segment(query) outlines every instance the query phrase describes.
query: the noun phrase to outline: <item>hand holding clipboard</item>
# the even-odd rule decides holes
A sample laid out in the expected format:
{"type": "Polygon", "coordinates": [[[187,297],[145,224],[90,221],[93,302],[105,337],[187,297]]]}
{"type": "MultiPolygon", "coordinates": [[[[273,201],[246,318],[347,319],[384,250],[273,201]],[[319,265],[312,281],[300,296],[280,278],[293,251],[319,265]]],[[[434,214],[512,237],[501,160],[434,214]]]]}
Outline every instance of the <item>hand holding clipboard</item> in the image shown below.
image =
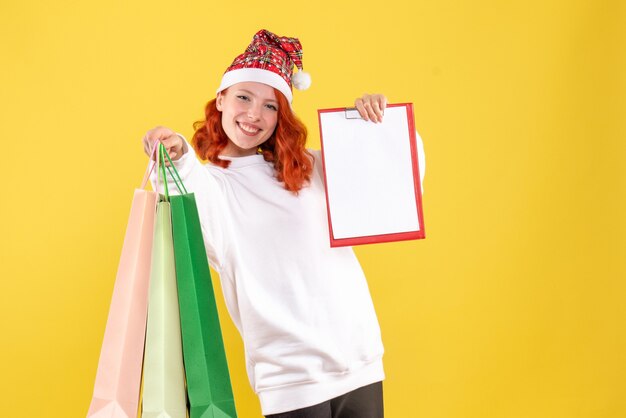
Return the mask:
{"type": "Polygon", "coordinates": [[[425,238],[424,229],[420,172],[418,156],[417,134],[415,130],[412,103],[387,105],[382,123],[370,123],[362,119],[356,109],[345,108],[325,109],[318,110],[326,191],[331,247],[425,238]]]}

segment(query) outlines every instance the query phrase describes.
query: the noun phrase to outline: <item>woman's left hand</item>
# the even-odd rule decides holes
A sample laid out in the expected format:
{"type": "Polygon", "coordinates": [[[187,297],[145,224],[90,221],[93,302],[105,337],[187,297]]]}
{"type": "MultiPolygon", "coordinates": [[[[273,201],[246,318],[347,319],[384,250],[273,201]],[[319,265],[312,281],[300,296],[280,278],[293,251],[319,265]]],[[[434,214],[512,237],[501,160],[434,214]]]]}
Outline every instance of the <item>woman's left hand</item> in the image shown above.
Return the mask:
{"type": "Polygon", "coordinates": [[[382,122],[383,118],[384,110],[387,104],[387,98],[381,94],[364,94],[363,96],[355,100],[355,106],[359,112],[360,116],[366,121],[372,121],[376,123],[382,122]]]}

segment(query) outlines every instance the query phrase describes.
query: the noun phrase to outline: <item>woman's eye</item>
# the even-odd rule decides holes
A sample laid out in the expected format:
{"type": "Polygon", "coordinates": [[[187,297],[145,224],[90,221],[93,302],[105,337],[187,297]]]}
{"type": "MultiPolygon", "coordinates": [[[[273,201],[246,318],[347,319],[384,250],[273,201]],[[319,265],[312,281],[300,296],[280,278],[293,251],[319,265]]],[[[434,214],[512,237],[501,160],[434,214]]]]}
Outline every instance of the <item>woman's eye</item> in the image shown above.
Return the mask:
{"type": "Polygon", "coordinates": [[[276,111],[278,110],[277,106],[270,104],[268,104],[265,106],[269,109],[274,110],[272,111],[276,111]]]}
{"type": "Polygon", "coordinates": [[[248,96],[242,95],[238,95],[237,98],[241,100],[247,101],[249,100],[248,96]]]}

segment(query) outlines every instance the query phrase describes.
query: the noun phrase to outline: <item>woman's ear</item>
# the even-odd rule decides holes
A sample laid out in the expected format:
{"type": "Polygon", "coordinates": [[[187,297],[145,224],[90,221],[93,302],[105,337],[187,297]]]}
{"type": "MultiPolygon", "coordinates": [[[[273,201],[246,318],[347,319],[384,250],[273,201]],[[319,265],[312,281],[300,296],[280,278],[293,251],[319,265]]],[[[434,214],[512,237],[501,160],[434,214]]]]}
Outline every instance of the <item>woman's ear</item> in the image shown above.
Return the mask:
{"type": "Polygon", "coordinates": [[[223,96],[222,92],[218,92],[216,99],[216,104],[217,110],[221,112],[223,109],[222,103],[223,101],[223,96]]]}

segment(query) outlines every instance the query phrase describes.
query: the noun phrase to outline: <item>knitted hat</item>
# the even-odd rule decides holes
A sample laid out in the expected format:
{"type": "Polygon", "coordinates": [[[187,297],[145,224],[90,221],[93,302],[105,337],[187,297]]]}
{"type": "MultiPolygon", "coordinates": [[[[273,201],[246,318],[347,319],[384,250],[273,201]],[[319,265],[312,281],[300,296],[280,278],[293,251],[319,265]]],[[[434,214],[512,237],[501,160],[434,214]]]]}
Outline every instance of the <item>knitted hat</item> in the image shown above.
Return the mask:
{"type": "Polygon", "coordinates": [[[226,69],[217,93],[237,83],[250,81],[264,83],[279,90],[288,100],[290,104],[293,100],[292,85],[300,90],[305,90],[310,86],[311,80],[308,73],[303,72],[302,57],[302,46],[297,38],[280,37],[266,30],[261,30],[254,35],[252,41],[244,53],[236,57],[232,64],[226,69]],[[298,68],[298,72],[293,74],[293,65],[298,68]]]}

